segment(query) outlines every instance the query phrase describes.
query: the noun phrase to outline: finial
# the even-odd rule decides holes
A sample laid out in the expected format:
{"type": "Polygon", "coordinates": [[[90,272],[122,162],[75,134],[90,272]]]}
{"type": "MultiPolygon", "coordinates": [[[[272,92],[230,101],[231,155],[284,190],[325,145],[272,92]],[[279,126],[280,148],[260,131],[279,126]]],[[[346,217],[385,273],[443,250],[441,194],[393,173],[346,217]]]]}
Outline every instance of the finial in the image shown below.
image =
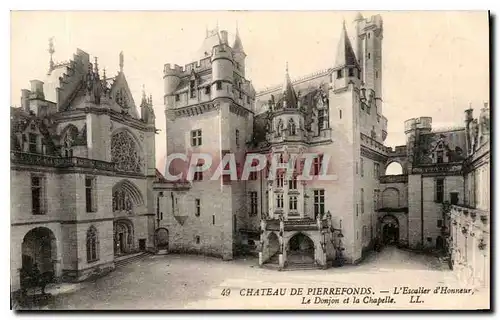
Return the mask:
{"type": "Polygon", "coordinates": [[[286,61],[286,70],[285,70],[288,75],[288,61],[286,61]]]}
{"type": "Polygon", "coordinates": [[[106,73],[106,68],[103,68],[103,79],[106,80],[107,80],[106,73]]]}
{"type": "Polygon", "coordinates": [[[50,55],[50,60],[49,65],[50,71],[48,72],[52,71],[52,70],[54,66],[53,55],[55,51],[54,46],[54,45],[53,41],[54,37],[50,37],[49,40],[49,47],[48,51],[50,55]]]}
{"type": "Polygon", "coordinates": [[[146,98],[145,86],[143,83],[142,88],[143,100],[147,99],[146,98]]]}
{"type": "Polygon", "coordinates": [[[95,63],[94,64],[94,71],[97,75],[99,71],[98,68],[98,59],[96,56],[94,59],[95,63]]]}
{"type": "Polygon", "coordinates": [[[149,99],[149,104],[152,105],[152,94],[150,94],[149,99]]]}
{"type": "Polygon", "coordinates": [[[121,51],[119,57],[119,62],[120,72],[123,72],[124,62],[124,58],[123,51],[121,51]]]}

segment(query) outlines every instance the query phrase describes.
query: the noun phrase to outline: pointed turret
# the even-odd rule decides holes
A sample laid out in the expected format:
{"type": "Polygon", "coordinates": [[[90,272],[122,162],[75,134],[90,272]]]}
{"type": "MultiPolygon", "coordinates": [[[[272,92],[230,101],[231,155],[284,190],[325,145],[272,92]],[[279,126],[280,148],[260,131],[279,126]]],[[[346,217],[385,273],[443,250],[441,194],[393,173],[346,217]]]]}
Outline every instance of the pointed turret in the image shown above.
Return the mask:
{"type": "Polygon", "coordinates": [[[292,82],[289,75],[288,68],[288,61],[286,64],[285,77],[283,87],[283,100],[282,107],[285,108],[297,108],[297,96],[292,84],[292,82]]]}
{"type": "Polygon", "coordinates": [[[337,53],[333,70],[333,74],[332,76],[334,84],[335,89],[343,88],[349,85],[349,83],[358,83],[360,76],[360,68],[358,63],[346,29],[345,21],[344,21],[337,49],[337,53]]]}
{"type": "Polygon", "coordinates": [[[347,66],[357,66],[356,57],[347,33],[346,26],[344,20],[342,30],[337,50],[337,54],[335,62],[334,68],[339,68],[347,66]]]}
{"type": "Polygon", "coordinates": [[[234,42],[232,48],[233,52],[233,56],[236,63],[236,69],[240,72],[243,77],[245,76],[245,62],[246,54],[244,51],[241,39],[239,34],[238,25],[236,28],[236,33],[234,42]]]}
{"type": "Polygon", "coordinates": [[[242,43],[239,33],[238,27],[236,27],[236,33],[234,42],[232,48],[233,48],[233,52],[237,52],[245,54],[242,43]]]}

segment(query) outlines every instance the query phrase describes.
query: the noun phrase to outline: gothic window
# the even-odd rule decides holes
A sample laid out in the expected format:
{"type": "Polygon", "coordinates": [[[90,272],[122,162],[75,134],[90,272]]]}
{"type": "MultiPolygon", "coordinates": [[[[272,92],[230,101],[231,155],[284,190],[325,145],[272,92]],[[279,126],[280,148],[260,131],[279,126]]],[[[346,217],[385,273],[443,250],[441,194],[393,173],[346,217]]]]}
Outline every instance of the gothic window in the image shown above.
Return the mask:
{"type": "Polygon", "coordinates": [[[86,242],[87,256],[87,263],[94,262],[98,260],[99,260],[99,243],[98,234],[96,229],[93,225],[88,229],[87,234],[86,242]]]}
{"type": "Polygon", "coordinates": [[[435,180],[435,191],[436,197],[435,195],[436,202],[441,203],[443,202],[444,198],[444,180],[443,178],[439,178],[435,180]]]}
{"type": "Polygon", "coordinates": [[[116,163],[116,168],[121,171],[132,172],[141,172],[143,165],[143,160],[141,156],[137,145],[131,135],[126,132],[119,132],[112,137],[111,146],[111,161],[116,163]]]}
{"type": "Polygon", "coordinates": [[[294,136],[297,134],[296,129],[296,125],[293,119],[290,119],[289,122],[289,135],[294,136]]]}

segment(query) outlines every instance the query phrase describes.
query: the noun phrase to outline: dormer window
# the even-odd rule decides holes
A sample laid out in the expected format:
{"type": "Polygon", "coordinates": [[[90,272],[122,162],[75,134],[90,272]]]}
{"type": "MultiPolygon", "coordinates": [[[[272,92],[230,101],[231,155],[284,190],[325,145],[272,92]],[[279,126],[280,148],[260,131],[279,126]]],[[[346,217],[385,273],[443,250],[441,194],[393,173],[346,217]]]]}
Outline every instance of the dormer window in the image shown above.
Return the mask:
{"type": "Polygon", "coordinates": [[[29,133],[28,136],[28,152],[33,153],[37,153],[37,135],[33,133],[29,133]]]}
{"type": "Polygon", "coordinates": [[[436,163],[443,163],[444,161],[443,162],[444,156],[444,152],[442,151],[437,151],[436,154],[436,163]]]}
{"type": "Polygon", "coordinates": [[[192,80],[190,82],[190,96],[191,98],[195,98],[196,95],[195,82],[196,81],[192,80]]]}
{"type": "Polygon", "coordinates": [[[337,70],[337,79],[341,79],[343,76],[342,70],[337,70]]]}

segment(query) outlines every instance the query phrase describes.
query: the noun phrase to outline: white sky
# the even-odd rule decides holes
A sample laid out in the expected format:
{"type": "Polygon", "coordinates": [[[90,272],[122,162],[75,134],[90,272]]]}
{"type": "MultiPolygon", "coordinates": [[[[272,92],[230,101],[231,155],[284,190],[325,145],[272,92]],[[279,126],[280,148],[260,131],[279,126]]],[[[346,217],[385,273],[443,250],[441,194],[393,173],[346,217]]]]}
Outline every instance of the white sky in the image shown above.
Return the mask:
{"type": "MultiPolygon", "coordinates": [[[[118,55],[123,49],[125,60],[124,71],[136,103],[140,103],[143,83],[148,94],[152,94],[157,118],[156,126],[163,131],[156,137],[158,162],[165,151],[162,72],[164,63],[183,65],[192,61],[204,38],[206,28],[219,27],[233,33],[237,23],[247,57],[247,76],[257,89],[281,83],[286,60],[293,79],[333,65],[343,18],[346,22],[350,34],[353,30],[351,22],[356,12],[351,11],[335,12],[331,11],[287,12],[270,11],[250,12],[235,11],[231,12],[51,12],[13,12],[11,18],[11,105],[20,105],[20,89],[29,87],[29,79],[44,79],[48,66],[48,37],[54,37],[56,61],[69,60],[78,48],[98,57],[100,68],[106,67],[108,76],[115,75],[118,69],[118,55]]],[[[385,143],[390,146],[404,144],[403,121],[412,117],[431,116],[435,125],[462,125],[464,111],[471,102],[476,115],[485,100],[489,100],[489,41],[487,12],[423,12],[380,12],[384,21],[383,62],[383,86],[384,114],[388,119],[388,137],[385,143]]],[[[363,12],[365,18],[374,12],[363,12]]]]}

